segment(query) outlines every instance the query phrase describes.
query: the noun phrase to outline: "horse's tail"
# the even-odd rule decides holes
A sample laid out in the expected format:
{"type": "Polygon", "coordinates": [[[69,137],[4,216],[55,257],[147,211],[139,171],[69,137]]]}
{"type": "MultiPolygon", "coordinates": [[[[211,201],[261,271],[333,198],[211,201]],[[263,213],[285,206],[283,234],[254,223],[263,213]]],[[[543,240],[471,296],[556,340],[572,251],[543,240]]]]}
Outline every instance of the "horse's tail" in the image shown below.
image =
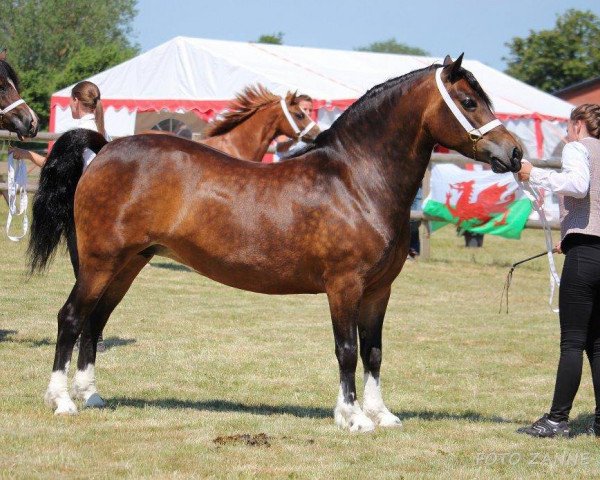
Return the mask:
{"type": "Polygon", "coordinates": [[[74,199],[76,188],[83,171],[84,162],[83,155],[86,147],[96,153],[108,142],[101,134],[87,129],[75,129],[67,132],[58,139],[52,149],[41,171],[39,186],[34,198],[31,231],[27,253],[30,273],[43,272],[53,257],[61,238],[67,241],[74,238],[74,199]]]}

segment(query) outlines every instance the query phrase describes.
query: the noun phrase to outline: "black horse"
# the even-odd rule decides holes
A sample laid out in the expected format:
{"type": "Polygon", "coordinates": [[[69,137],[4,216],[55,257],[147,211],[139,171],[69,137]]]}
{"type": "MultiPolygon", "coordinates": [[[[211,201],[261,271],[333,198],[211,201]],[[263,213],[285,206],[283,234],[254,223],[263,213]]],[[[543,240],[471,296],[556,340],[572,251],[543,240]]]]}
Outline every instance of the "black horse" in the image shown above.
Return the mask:
{"type": "MultiPolygon", "coordinates": [[[[105,404],[96,391],[94,371],[97,336],[143,266],[156,254],[176,260],[217,281],[242,289],[271,294],[327,293],[340,372],[339,397],[334,411],[336,424],[354,431],[370,431],[376,426],[399,426],[401,421],[386,408],[380,391],[380,368],[382,357],[382,327],[392,285],[408,256],[410,207],[436,143],[492,165],[494,172],[519,171],[522,152],[513,136],[494,118],[489,100],[471,73],[461,67],[462,55],[455,63],[450,60],[395,78],[371,89],[350,108],[302,154],[286,162],[268,165],[241,161],[210,148],[178,138],[158,135],[140,135],[117,140],[104,146],[102,137],[94,132],[73,131],[60,138],[51,155],[72,152],[63,159],[63,177],[73,188],[53,188],[51,182],[37,192],[30,248],[32,269],[44,268],[59,240],[75,230],[79,270],[74,288],[59,313],[58,337],[52,376],[45,398],[58,414],[78,411],[67,390],[67,371],[76,337],[81,333],[81,345],[73,389],[74,395],[93,407],[105,404]],[[359,342],[366,379],[363,408],[357,401],[355,381],[359,342]],[[100,153],[82,176],[81,150],[87,145],[100,153]],[[44,232],[55,232],[50,244],[44,232]]],[[[54,172],[42,170],[41,185],[54,172]]]]}

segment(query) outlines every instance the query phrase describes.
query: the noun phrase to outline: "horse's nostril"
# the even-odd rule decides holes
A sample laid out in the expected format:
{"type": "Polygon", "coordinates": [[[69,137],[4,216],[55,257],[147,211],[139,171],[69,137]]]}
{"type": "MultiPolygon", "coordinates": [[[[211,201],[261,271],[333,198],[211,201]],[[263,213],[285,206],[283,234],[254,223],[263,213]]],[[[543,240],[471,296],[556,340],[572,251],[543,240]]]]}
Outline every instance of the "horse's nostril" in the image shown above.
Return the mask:
{"type": "Polygon", "coordinates": [[[512,159],[517,161],[520,160],[521,160],[522,156],[523,153],[521,149],[517,147],[516,146],[513,150],[512,155],[512,159]]]}

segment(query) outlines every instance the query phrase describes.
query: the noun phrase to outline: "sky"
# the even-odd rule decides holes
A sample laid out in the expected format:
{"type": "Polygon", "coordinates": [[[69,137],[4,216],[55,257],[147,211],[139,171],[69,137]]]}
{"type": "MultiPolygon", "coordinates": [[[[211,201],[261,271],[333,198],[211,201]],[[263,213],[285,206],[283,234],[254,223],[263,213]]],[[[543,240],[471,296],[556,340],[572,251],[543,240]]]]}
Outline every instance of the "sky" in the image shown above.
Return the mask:
{"type": "Polygon", "coordinates": [[[255,41],[260,35],[284,32],[283,40],[286,45],[349,50],[394,37],[398,42],[421,48],[438,57],[449,54],[454,58],[464,51],[466,58],[475,59],[497,69],[504,70],[509,51],[505,44],[515,37],[527,37],[530,32],[554,28],[557,16],[569,9],[590,10],[600,17],[600,0],[345,0],[211,0],[138,0],[138,14],[133,24],[133,41],[139,43],[142,53],[177,36],[240,41],[255,41]]]}

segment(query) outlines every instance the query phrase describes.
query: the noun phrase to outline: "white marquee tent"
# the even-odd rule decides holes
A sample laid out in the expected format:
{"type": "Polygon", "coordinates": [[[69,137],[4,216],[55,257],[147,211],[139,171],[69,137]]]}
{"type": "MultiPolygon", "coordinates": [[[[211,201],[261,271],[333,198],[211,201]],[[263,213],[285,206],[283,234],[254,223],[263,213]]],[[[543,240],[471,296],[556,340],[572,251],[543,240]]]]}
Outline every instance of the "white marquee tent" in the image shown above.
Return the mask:
{"type": "MultiPolygon", "coordinates": [[[[325,128],[346,108],[371,87],[386,80],[441,61],[441,58],[285,46],[177,37],[130,60],[89,78],[100,87],[105,110],[107,130],[112,136],[129,135],[140,129],[139,115],[162,112],[162,119],[177,113],[206,121],[225,108],[230,100],[247,85],[259,82],[281,96],[291,89],[313,96],[319,122],[325,128]]],[[[498,117],[521,138],[531,158],[549,158],[558,152],[572,105],[523,83],[475,60],[465,60],[462,65],[471,71],[491,97],[498,117]]],[[[72,86],[54,93],[51,99],[50,131],[63,132],[73,125],[68,104],[72,86]]],[[[449,52],[454,56],[461,52],[449,52]]]]}

